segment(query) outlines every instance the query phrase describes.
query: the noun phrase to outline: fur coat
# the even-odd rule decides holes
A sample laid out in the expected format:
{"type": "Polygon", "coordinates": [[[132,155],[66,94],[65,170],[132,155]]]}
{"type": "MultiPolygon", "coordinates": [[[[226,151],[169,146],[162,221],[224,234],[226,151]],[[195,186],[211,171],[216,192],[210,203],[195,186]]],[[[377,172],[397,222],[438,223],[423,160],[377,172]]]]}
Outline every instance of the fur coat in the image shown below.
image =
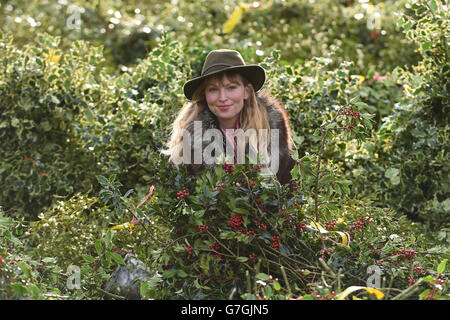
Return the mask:
{"type": "MultiPolygon", "coordinates": [[[[290,172],[295,163],[291,156],[291,150],[295,147],[291,135],[291,129],[287,113],[284,108],[275,98],[264,92],[258,92],[256,95],[258,102],[264,106],[267,111],[269,124],[271,129],[279,129],[279,164],[277,174],[277,178],[281,184],[285,184],[290,183],[291,179],[290,172]]],[[[207,141],[202,137],[207,129],[220,129],[218,121],[214,114],[207,108],[202,112],[192,122],[187,125],[186,129],[192,138],[190,142],[191,148],[191,164],[187,164],[187,168],[190,173],[196,175],[201,171],[207,168],[215,169],[216,165],[206,164],[203,160],[202,164],[194,164],[194,157],[193,155],[195,148],[194,144],[197,140],[197,147],[201,144],[202,151],[212,140],[207,141]],[[196,131],[194,127],[194,121],[201,121],[202,124],[201,129],[196,131]]],[[[226,138],[222,133],[223,147],[224,151],[226,147],[226,138]]]]}

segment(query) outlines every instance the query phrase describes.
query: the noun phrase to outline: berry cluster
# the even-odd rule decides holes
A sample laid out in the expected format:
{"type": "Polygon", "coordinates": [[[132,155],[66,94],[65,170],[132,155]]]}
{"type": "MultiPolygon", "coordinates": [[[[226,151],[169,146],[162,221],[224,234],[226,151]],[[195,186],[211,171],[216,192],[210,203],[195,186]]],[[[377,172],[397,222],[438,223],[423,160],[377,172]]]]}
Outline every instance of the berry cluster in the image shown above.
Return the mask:
{"type": "Polygon", "coordinates": [[[383,249],[381,249],[373,248],[370,254],[371,258],[372,257],[378,252],[380,255],[383,251],[383,249]]]}
{"type": "Polygon", "coordinates": [[[407,260],[405,259],[411,260],[414,258],[417,253],[413,250],[408,250],[402,249],[402,250],[392,253],[392,256],[401,255],[403,255],[396,260],[398,261],[402,261],[407,260]]]}
{"type": "Polygon", "coordinates": [[[325,229],[329,231],[332,231],[337,223],[336,221],[327,221],[324,225],[325,229]]]}
{"type": "Polygon", "coordinates": [[[219,192],[226,187],[226,184],[223,182],[218,185],[216,190],[219,192]]]}
{"type": "Polygon", "coordinates": [[[267,229],[267,225],[266,225],[263,223],[261,223],[261,217],[257,216],[256,217],[254,221],[254,223],[256,227],[260,227],[264,229],[265,230],[267,229]]]}
{"type": "Polygon", "coordinates": [[[353,111],[349,109],[344,109],[346,110],[343,110],[341,114],[348,116],[346,117],[351,117],[352,119],[356,119],[360,120],[361,118],[359,113],[357,112],[353,112],[353,111]]]}
{"type": "Polygon", "coordinates": [[[199,232],[200,231],[202,234],[206,234],[208,229],[208,226],[206,225],[202,226],[198,226],[197,228],[199,232]]]}
{"type": "MultiPolygon", "coordinates": [[[[244,226],[243,225],[243,220],[241,215],[237,214],[234,215],[234,216],[230,218],[228,223],[231,228],[235,230],[248,236],[255,236],[260,234],[260,231],[256,232],[253,230],[249,230],[244,226]]],[[[261,227],[266,228],[268,227],[264,224],[260,224],[259,223],[258,220],[255,220],[255,224],[259,224],[261,227]]]]}
{"type": "Polygon", "coordinates": [[[220,249],[220,245],[216,244],[218,243],[214,241],[210,247],[211,250],[219,251],[220,249]]]}
{"type": "Polygon", "coordinates": [[[428,270],[423,270],[423,268],[419,267],[414,267],[413,270],[419,275],[428,273],[428,270]]]}
{"type": "MultiPolygon", "coordinates": [[[[348,117],[351,117],[351,120],[355,119],[360,120],[361,118],[359,113],[358,112],[354,112],[351,110],[347,109],[342,111],[342,114],[348,117]]],[[[353,131],[355,126],[353,123],[349,125],[344,124],[343,127],[351,131],[353,131]]]]}
{"type": "Polygon", "coordinates": [[[222,164],[222,168],[224,168],[226,173],[234,174],[235,167],[234,165],[229,163],[224,163],[226,164],[222,164]]]}
{"type": "Polygon", "coordinates": [[[433,296],[439,292],[439,290],[443,289],[442,285],[445,283],[445,280],[441,279],[437,278],[439,279],[434,278],[433,280],[429,282],[429,286],[434,289],[432,290],[430,290],[427,295],[424,299],[429,300],[438,300],[438,298],[436,298],[433,296]]]}
{"type": "Polygon", "coordinates": [[[350,233],[353,233],[355,229],[356,230],[360,231],[366,224],[372,222],[372,221],[367,218],[366,218],[363,216],[361,216],[360,219],[360,221],[354,222],[349,228],[350,233]]]}
{"type": "Polygon", "coordinates": [[[415,283],[416,283],[416,280],[412,279],[414,278],[409,277],[407,278],[408,282],[408,286],[410,286],[415,283]]]}
{"type": "Polygon", "coordinates": [[[279,236],[273,236],[272,239],[272,248],[275,248],[273,249],[278,250],[280,243],[279,236]]]}
{"type": "MultiPolygon", "coordinates": [[[[264,166],[262,164],[257,164],[256,166],[256,170],[254,171],[258,172],[261,172],[261,168],[264,166]]],[[[252,167],[248,167],[245,169],[249,172],[252,171],[252,167]]]]}
{"type": "Polygon", "coordinates": [[[343,127],[351,131],[353,131],[353,130],[355,126],[354,124],[351,124],[347,126],[348,125],[344,124],[343,127]]]}
{"type": "Polygon", "coordinates": [[[229,226],[234,229],[236,230],[243,224],[243,220],[241,215],[237,214],[234,215],[234,216],[229,219],[229,226]]]}
{"type": "Polygon", "coordinates": [[[254,263],[256,263],[256,255],[257,254],[253,253],[249,255],[249,259],[254,263]]]}
{"type": "Polygon", "coordinates": [[[192,249],[190,245],[188,245],[187,248],[187,252],[190,256],[192,253],[192,249]]]}
{"type": "Polygon", "coordinates": [[[297,222],[296,225],[296,229],[297,227],[298,232],[302,233],[302,232],[306,231],[306,224],[301,222],[297,222]]]}
{"type": "Polygon", "coordinates": [[[251,187],[255,186],[255,185],[254,181],[252,181],[250,180],[247,184],[247,180],[246,182],[243,178],[241,183],[238,183],[236,183],[236,185],[239,189],[240,188],[242,183],[243,188],[244,187],[245,187],[249,186],[248,187],[252,186],[251,187]]]}
{"type": "Polygon", "coordinates": [[[325,246],[324,246],[321,251],[321,255],[323,259],[326,252],[327,253],[328,248],[325,246]]]}
{"type": "Polygon", "coordinates": [[[177,192],[177,200],[179,200],[188,196],[188,194],[186,190],[186,189],[182,190],[181,190],[177,192]]]}
{"type": "Polygon", "coordinates": [[[257,234],[254,230],[246,230],[248,231],[244,232],[245,235],[250,236],[255,236],[260,234],[259,230],[257,234]]]}
{"type": "MultiPolygon", "coordinates": [[[[220,246],[214,241],[210,247],[210,249],[216,251],[216,252],[220,250],[220,246]]],[[[213,256],[216,258],[222,258],[222,255],[218,253],[213,253],[213,256]]]]}
{"type": "Polygon", "coordinates": [[[286,221],[288,221],[291,217],[292,216],[291,213],[286,213],[286,208],[282,207],[284,208],[281,208],[282,214],[281,213],[282,218],[286,221]]]}

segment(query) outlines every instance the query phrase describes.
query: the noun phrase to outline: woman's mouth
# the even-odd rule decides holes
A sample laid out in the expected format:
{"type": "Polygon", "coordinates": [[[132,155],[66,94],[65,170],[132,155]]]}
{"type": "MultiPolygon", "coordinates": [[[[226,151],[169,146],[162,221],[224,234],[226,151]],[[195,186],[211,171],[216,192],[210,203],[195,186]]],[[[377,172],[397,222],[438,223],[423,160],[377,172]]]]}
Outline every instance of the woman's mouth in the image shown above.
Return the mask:
{"type": "Polygon", "coordinates": [[[221,111],[225,111],[229,109],[231,106],[232,105],[219,105],[218,107],[221,111]]]}

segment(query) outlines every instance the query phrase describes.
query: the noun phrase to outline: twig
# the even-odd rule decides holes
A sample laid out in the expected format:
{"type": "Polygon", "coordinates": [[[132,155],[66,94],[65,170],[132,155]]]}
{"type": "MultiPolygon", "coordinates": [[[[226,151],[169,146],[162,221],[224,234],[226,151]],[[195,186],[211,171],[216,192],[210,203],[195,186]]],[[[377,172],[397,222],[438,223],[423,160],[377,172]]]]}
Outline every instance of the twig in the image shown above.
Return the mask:
{"type": "MultiPolygon", "coordinates": [[[[212,233],[207,230],[207,233],[216,241],[227,251],[228,251],[230,255],[236,259],[236,255],[227,247],[220,242],[212,233]]],[[[251,266],[244,262],[243,264],[249,269],[254,270],[256,270],[255,269],[251,267],[251,266]]]]}
{"type": "Polygon", "coordinates": [[[250,271],[246,270],[247,287],[247,290],[250,295],[251,292],[251,281],[250,277],[249,272],[250,271]]]}
{"type": "Polygon", "coordinates": [[[408,288],[406,289],[396,296],[391,299],[394,300],[403,300],[415,293],[416,291],[420,289],[419,286],[423,281],[423,278],[422,278],[408,288]]]}
{"type": "Polygon", "coordinates": [[[96,289],[104,294],[105,294],[111,297],[121,300],[126,300],[126,298],[122,296],[111,293],[104,290],[98,287],[96,287],[96,289]]]}
{"type": "MultiPolygon", "coordinates": [[[[153,237],[149,230],[146,228],[145,223],[142,222],[138,220],[138,221],[142,226],[147,233],[153,241],[160,243],[158,244],[163,244],[162,242],[154,238],[153,237]]],[[[133,213],[128,204],[126,204],[126,207],[130,213],[131,213],[133,217],[135,217],[134,213],[133,213]]]]}
{"type": "Polygon", "coordinates": [[[341,284],[340,280],[341,276],[342,268],[340,268],[338,269],[337,280],[337,292],[340,293],[341,291],[341,284]]]}
{"type": "MultiPolygon", "coordinates": [[[[326,128],[326,126],[321,126],[320,128],[321,132],[323,132],[325,128],[325,133],[321,133],[323,134],[321,143],[318,154],[317,168],[316,172],[315,183],[314,208],[315,208],[315,216],[317,223],[319,220],[319,206],[318,202],[319,184],[320,174],[321,170],[320,170],[323,151],[329,130],[334,129],[342,129],[340,128],[326,128]]],[[[336,114],[330,123],[332,123],[336,120],[340,113],[339,109],[336,114]]]]}
{"type": "Polygon", "coordinates": [[[320,263],[326,270],[326,271],[330,272],[330,274],[334,276],[335,277],[336,277],[336,273],[330,268],[322,258],[320,258],[318,259],[320,263]]]}
{"type": "Polygon", "coordinates": [[[388,288],[385,296],[387,297],[385,298],[389,297],[390,292],[392,288],[394,278],[392,275],[390,278],[389,286],[388,288]]]}
{"type": "Polygon", "coordinates": [[[324,146],[328,132],[328,129],[326,129],[324,134],[323,135],[320,148],[319,150],[317,168],[316,172],[315,187],[314,203],[315,209],[315,217],[317,222],[319,221],[318,206],[318,189],[319,179],[320,173],[319,175],[320,170],[322,154],[323,152],[324,146]]]}
{"type": "Polygon", "coordinates": [[[284,266],[281,266],[280,269],[282,273],[284,280],[285,281],[289,296],[290,295],[292,294],[288,279],[286,274],[284,266]]]}

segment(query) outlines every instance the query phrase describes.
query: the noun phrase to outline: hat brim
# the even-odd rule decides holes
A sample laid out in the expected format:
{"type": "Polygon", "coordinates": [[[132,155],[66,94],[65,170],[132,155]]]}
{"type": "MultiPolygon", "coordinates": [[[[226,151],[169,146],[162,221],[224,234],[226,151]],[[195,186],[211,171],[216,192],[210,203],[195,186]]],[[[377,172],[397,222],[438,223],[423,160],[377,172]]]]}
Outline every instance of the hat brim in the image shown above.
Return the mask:
{"type": "Polygon", "coordinates": [[[193,95],[195,91],[198,87],[206,78],[219,73],[224,72],[235,71],[241,74],[253,85],[255,92],[260,90],[264,84],[266,76],[263,68],[258,65],[244,65],[238,66],[230,67],[213,72],[207,74],[190,80],[186,82],[183,88],[184,93],[187,99],[192,100],[193,95]]]}

